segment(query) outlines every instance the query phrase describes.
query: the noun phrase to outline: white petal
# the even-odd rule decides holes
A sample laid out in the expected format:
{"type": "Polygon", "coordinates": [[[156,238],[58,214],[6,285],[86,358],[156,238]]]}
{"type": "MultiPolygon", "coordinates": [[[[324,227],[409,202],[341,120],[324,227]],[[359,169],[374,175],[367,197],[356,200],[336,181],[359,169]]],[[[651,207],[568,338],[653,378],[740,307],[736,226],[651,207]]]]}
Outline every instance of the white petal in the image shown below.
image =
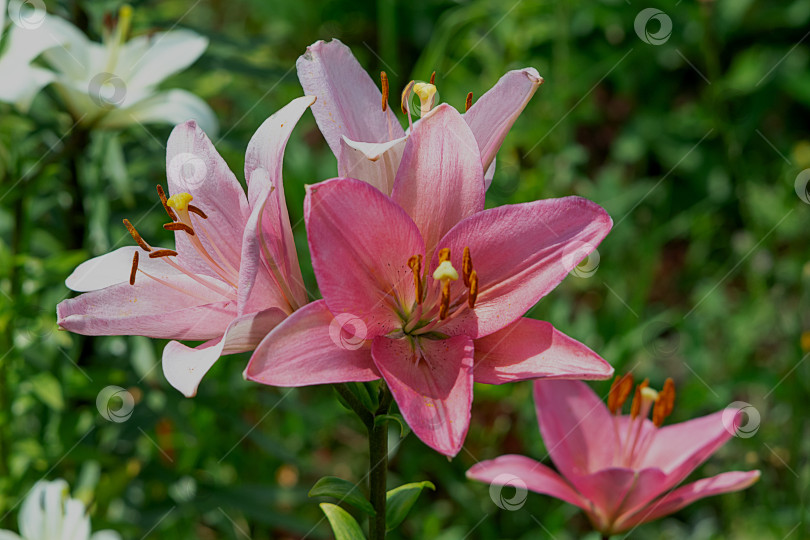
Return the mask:
{"type": "Polygon", "coordinates": [[[127,108],[114,109],[101,119],[98,127],[111,128],[121,128],[137,122],[144,124],[150,123],[179,124],[189,120],[194,120],[209,136],[214,137],[218,131],[218,124],[214,112],[202,99],[187,91],[178,89],[158,93],[127,108]]]}
{"type": "Polygon", "coordinates": [[[186,68],[199,58],[208,46],[208,39],[190,30],[176,30],[168,32],[141,36],[134,38],[125,44],[120,55],[116,71],[126,82],[131,89],[140,89],[154,86],[169,76],[186,68]]]}
{"type": "Polygon", "coordinates": [[[127,246],[88,260],[80,264],[65,281],[66,286],[73,291],[86,292],[97,290],[128,281],[130,276],[134,252],[140,252],[138,268],[146,271],[150,274],[161,279],[180,272],[162,260],[149,258],[147,253],[136,246],[127,246]]]}

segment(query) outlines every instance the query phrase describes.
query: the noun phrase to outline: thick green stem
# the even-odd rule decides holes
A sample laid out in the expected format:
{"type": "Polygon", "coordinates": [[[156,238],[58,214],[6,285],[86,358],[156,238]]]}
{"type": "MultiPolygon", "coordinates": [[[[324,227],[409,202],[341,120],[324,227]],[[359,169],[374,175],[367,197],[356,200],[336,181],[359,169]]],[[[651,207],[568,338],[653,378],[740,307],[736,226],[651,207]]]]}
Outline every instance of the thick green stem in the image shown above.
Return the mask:
{"type": "MultiPolygon", "coordinates": [[[[370,501],[375,510],[376,515],[370,519],[369,530],[371,540],[384,540],[386,533],[386,501],[387,487],[386,483],[388,463],[388,421],[381,421],[378,426],[374,421],[369,428],[369,475],[370,501]]],[[[379,409],[374,413],[375,420],[379,416],[388,414],[392,399],[391,395],[385,383],[381,383],[379,409]]]]}

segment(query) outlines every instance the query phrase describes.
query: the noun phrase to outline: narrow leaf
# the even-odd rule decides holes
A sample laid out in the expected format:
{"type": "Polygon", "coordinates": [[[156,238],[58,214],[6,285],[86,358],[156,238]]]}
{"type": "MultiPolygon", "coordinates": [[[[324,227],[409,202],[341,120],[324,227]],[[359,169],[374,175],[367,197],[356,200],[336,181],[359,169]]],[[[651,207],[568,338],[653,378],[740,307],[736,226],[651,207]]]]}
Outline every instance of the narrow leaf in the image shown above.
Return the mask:
{"type": "Polygon", "coordinates": [[[330,503],[321,503],[320,506],[329,521],[335,536],[335,540],[366,540],[361,528],[355,519],[347,512],[338,506],[330,503]]]}
{"type": "Polygon", "coordinates": [[[428,488],[435,491],[435,485],[428,481],[419,482],[406,484],[388,491],[387,496],[386,528],[389,532],[399,526],[406,517],[418,498],[423,489],[428,488]]]}
{"type": "Polygon", "coordinates": [[[318,480],[309,493],[309,497],[327,496],[335,498],[342,502],[349,504],[371,516],[377,515],[371,503],[364,496],[361,491],[356,485],[341,478],[327,476],[318,480]]]}
{"type": "Polygon", "coordinates": [[[410,429],[403,417],[399,414],[386,414],[384,415],[380,415],[375,417],[375,425],[378,426],[387,421],[393,421],[398,423],[400,427],[400,438],[403,439],[410,433],[410,429]]]}

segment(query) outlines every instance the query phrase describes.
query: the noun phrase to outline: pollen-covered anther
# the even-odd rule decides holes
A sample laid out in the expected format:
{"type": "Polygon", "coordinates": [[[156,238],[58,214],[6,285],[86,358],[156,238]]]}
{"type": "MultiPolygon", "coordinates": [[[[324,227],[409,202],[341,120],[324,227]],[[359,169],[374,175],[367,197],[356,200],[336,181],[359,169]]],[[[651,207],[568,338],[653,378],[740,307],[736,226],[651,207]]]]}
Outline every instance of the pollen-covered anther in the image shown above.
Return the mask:
{"type": "Polygon", "coordinates": [[[449,248],[443,248],[439,250],[438,255],[439,263],[441,263],[449,260],[450,258],[450,253],[451,253],[449,248]]]}
{"type": "Polygon", "coordinates": [[[628,373],[622,376],[617,375],[612,384],[608,396],[608,408],[613,415],[619,414],[624,404],[627,400],[633,388],[633,379],[632,374],[628,373]]]}
{"type": "Polygon", "coordinates": [[[477,273],[474,269],[470,274],[469,279],[470,282],[469,286],[468,305],[470,309],[474,308],[478,293],[478,280],[477,273]]]}
{"type": "Polygon", "coordinates": [[[203,219],[207,219],[207,215],[204,211],[197,207],[193,205],[189,204],[188,207],[188,211],[193,213],[196,214],[203,219]]]}
{"type": "Polygon", "coordinates": [[[134,286],[135,282],[136,274],[138,269],[139,257],[139,252],[135,251],[133,255],[131,270],[129,281],[130,285],[134,286]]]}
{"type": "Polygon", "coordinates": [[[635,392],[631,406],[631,416],[634,420],[638,416],[642,409],[643,394],[643,390],[647,388],[649,384],[648,378],[646,379],[636,387],[635,392]]]}
{"type": "Polygon", "coordinates": [[[176,251],[168,249],[161,249],[150,252],[149,257],[152,258],[158,258],[172,256],[177,256],[178,254],[176,251]]]}
{"type": "Polygon", "coordinates": [[[402,113],[406,115],[410,115],[409,101],[411,92],[412,92],[416,81],[411,80],[406,86],[403,91],[401,95],[401,107],[402,113]]]}
{"type": "Polygon", "coordinates": [[[657,398],[653,407],[652,420],[656,427],[660,427],[666,418],[671,414],[674,407],[675,393],[674,381],[669,377],[665,382],[663,389],[658,394],[657,398]]]}
{"type": "Polygon", "coordinates": [[[123,219],[123,223],[127,229],[129,233],[135,241],[144,251],[151,252],[152,250],[151,246],[144,241],[135,228],[128,219],[123,219]]]}
{"type": "Polygon", "coordinates": [[[179,211],[188,211],[189,203],[193,200],[193,196],[191,194],[184,192],[175,194],[167,199],[167,205],[172,208],[179,211]]]}
{"type": "Polygon", "coordinates": [[[385,71],[381,71],[380,75],[381,81],[382,98],[381,101],[382,111],[386,111],[388,106],[389,90],[389,84],[387,75],[385,71]]]}
{"type": "Polygon", "coordinates": [[[465,287],[470,287],[470,277],[473,267],[469,247],[465,247],[463,252],[462,267],[462,274],[463,280],[465,287]]]}
{"type": "Polygon", "coordinates": [[[163,225],[163,229],[171,231],[176,231],[181,230],[194,237],[195,233],[193,228],[183,223],[177,222],[173,222],[169,223],[163,225]]]}
{"type": "Polygon", "coordinates": [[[472,105],[473,96],[473,92],[469,92],[466,97],[465,106],[465,113],[469,110],[472,105]]]}
{"type": "Polygon", "coordinates": [[[168,206],[167,201],[168,200],[162,186],[157,184],[156,188],[160,199],[163,206],[165,210],[169,216],[173,221],[177,221],[178,219],[176,214],[173,209],[168,206]]]}
{"type": "Polygon", "coordinates": [[[435,83],[436,71],[433,71],[432,73],[429,81],[431,85],[435,85],[435,83]]]}
{"type": "Polygon", "coordinates": [[[408,265],[413,272],[415,293],[417,304],[421,305],[423,300],[423,286],[421,277],[422,273],[422,255],[415,255],[409,258],[408,265]]]}

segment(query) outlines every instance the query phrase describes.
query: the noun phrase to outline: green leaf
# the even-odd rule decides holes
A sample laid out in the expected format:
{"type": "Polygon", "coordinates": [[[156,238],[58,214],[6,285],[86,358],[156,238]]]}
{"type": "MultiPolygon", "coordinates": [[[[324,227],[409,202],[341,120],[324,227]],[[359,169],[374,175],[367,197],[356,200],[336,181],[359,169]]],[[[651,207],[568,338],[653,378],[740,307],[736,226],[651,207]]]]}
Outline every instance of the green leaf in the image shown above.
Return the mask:
{"type": "Polygon", "coordinates": [[[364,496],[356,485],[340,478],[330,476],[326,476],[318,480],[309,493],[309,497],[326,496],[332,497],[349,504],[371,516],[375,516],[376,512],[371,504],[364,496]]]}
{"type": "Polygon", "coordinates": [[[329,521],[335,536],[335,540],[366,540],[361,528],[355,519],[347,512],[340,507],[330,503],[321,503],[320,506],[329,521]]]}
{"type": "Polygon", "coordinates": [[[398,423],[400,427],[400,438],[403,439],[410,433],[410,429],[407,423],[401,415],[393,413],[391,414],[380,415],[375,417],[375,425],[378,426],[387,421],[394,421],[398,423]]]}
{"type": "Polygon", "coordinates": [[[406,484],[388,491],[387,496],[386,528],[389,532],[401,524],[415,503],[423,489],[428,488],[435,491],[435,485],[428,481],[419,482],[406,484]]]}
{"type": "Polygon", "coordinates": [[[56,411],[61,411],[64,407],[64,401],[61,384],[54,376],[47,372],[42,372],[32,377],[30,381],[32,385],[33,391],[36,396],[49,407],[56,411]]]}

